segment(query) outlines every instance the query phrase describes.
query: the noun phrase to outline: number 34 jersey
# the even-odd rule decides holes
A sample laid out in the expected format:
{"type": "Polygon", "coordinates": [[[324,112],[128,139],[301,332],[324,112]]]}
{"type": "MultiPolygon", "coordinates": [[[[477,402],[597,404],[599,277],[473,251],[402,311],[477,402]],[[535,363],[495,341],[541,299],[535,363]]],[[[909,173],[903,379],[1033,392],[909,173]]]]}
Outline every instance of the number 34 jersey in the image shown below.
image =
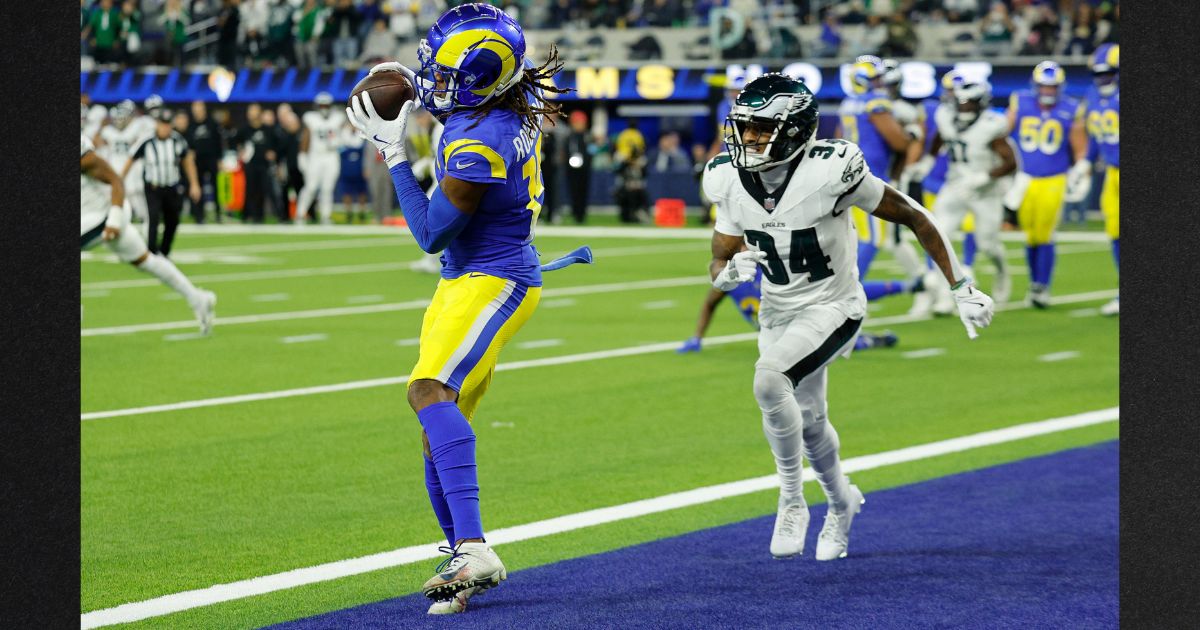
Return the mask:
{"type": "Polygon", "coordinates": [[[878,203],[883,184],[868,171],[861,151],[856,145],[842,140],[817,140],[800,156],[782,167],[789,171],[779,190],[772,193],[759,175],[735,168],[726,152],[714,157],[706,167],[702,183],[706,196],[717,205],[715,230],[723,234],[742,237],[751,251],[766,251],[767,259],[761,264],[763,276],[759,322],[766,329],[787,323],[797,311],[811,305],[824,304],[842,307],[848,317],[859,318],[865,315],[866,298],[857,277],[857,239],[853,231],[849,209],[858,202],[871,211],[878,203]]]}

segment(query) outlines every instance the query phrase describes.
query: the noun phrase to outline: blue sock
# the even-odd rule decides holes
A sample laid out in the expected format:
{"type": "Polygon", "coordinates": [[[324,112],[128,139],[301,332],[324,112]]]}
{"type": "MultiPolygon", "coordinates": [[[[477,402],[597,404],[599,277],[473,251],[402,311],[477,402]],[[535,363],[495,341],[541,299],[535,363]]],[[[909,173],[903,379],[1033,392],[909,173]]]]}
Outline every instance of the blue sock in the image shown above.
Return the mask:
{"type": "Polygon", "coordinates": [[[964,238],[963,249],[963,263],[967,266],[972,267],[976,256],[977,246],[974,233],[967,233],[964,238]]]}
{"type": "Polygon", "coordinates": [[[423,457],[425,465],[425,478],[428,494],[436,517],[447,538],[448,543],[453,546],[455,541],[453,521],[449,506],[443,494],[443,490],[433,461],[429,458],[423,457]]]}
{"type": "Polygon", "coordinates": [[[1118,272],[1120,267],[1120,253],[1119,238],[1112,240],[1112,252],[1113,256],[1118,272]]]}
{"type": "Polygon", "coordinates": [[[903,282],[891,280],[885,281],[865,281],[861,282],[868,301],[874,301],[883,297],[903,292],[906,288],[903,282]]]}
{"type": "Polygon", "coordinates": [[[1040,253],[1039,246],[1035,245],[1025,245],[1025,252],[1031,285],[1039,282],[1037,278],[1038,266],[1038,258],[1040,253]]]}
{"type": "Polygon", "coordinates": [[[872,262],[879,249],[873,243],[859,242],[857,253],[857,261],[860,280],[865,278],[872,262]]]}
{"type": "Polygon", "coordinates": [[[475,453],[475,435],[468,421],[454,402],[439,402],[422,409],[417,415],[428,437],[433,461],[451,516],[456,539],[483,538],[479,502],[479,491],[475,453]]]}
{"type": "Polygon", "coordinates": [[[1056,249],[1053,243],[1038,245],[1037,248],[1040,252],[1037,259],[1036,281],[1046,287],[1050,287],[1056,256],[1056,249]]]}

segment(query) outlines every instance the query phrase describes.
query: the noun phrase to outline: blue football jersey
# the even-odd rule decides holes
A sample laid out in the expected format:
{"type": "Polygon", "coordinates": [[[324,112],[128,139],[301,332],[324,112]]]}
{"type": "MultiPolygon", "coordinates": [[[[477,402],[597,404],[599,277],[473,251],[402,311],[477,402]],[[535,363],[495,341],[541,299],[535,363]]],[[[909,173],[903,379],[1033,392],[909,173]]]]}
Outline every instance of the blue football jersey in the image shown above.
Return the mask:
{"type": "Polygon", "coordinates": [[[1100,153],[1107,165],[1119,168],[1119,89],[1112,95],[1107,97],[1100,94],[1094,85],[1088,91],[1084,100],[1079,106],[1076,117],[1085,123],[1090,142],[1100,153]]]}
{"type": "Polygon", "coordinates": [[[522,118],[509,110],[495,109],[476,119],[470,116],[471,111],[456,111],[446,119],[435,160],[435,175],[439,182],[447,175],[466,181],[490,184],[469,222],[447,247],[442,256],[443,278],[456,278],[467,272],[480,272],[520,282],[529,286],[541,286],[542,280],[537,251],[532,245],[535,224],[542,205],[544,192],[541,169],[541,129],[522,128],[522,118]]]}
{"type": "Polygon", "coordinates": [[[838,112],[843,138],[858,145],[862,152],[869,171],[886,180],[888,175],[893,152],[882,135],[876,128],[869,118],[871,114],[891,111],[892,107],[890,97],[882,91],[874,91],[864,95],[852,95],[843,100],[838,112]]]}
{"type": "Polygon", "coordinates": [[[1062,97],[1052,108],[1044,109],[1039,105],[1036,94],[1031,90],[1022,90],[1012,94],[1010,98],[1010,109],[1015,111],[1016,117],[1012,137],[1019,150],[1022,171],[1033,177],[1045,177],[1064,174],[1070,169],[1071,155],[1068,137],[1076,111],[1075,101],[1062,97]]]}

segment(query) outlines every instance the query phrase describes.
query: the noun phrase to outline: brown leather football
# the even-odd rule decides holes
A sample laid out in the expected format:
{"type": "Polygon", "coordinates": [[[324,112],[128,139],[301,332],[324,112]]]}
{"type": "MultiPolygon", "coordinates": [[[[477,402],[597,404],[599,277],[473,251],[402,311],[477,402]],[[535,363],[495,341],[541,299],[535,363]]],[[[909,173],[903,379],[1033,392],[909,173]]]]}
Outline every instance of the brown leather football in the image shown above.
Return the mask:
{"type": "Polygon", "coordinates": [[[394,120],[398,115],[404,103],[415,98],[415,91],[411,83],[402,72],[391,70],[385,70],[366,76],[354,86],[348,103],[349,107],[355,96],[365,91],[369,93],[371,101],[377,113],[382,117],[389,120],[394,120]]]}

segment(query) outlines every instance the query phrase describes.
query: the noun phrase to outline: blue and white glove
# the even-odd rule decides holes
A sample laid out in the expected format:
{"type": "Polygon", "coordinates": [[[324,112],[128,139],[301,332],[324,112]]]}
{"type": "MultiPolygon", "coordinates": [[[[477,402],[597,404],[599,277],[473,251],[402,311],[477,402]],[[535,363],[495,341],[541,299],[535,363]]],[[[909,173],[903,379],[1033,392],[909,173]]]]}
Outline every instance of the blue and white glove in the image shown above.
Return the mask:
{"type": "Polygon", "coordinates": [[[767,254],[763,251],[752,251],[748,250],[736,253],[724,269],[713,279],[712,286],[721,292],[728,292],[742,283],[752,281],[755,277],[758,269],[758,265],[766,260],[767,254]]]}
{"type": "Polygon", "coordinates": [[[1091,188],[1092,170],[1092,166],[1091,162],[1085,159],[1076,161],[1069,170],[1067,176],[1067,191],[1065,197],[1066,201],[1073,203],[1083,201],[1088,195],[1091,188]]]}
{"type": "Polygon", "coordinates": [[[990,324],[994,314],[994,302],[990,297],[974,286],[973,281],[969,278],[965,278],[951,289],[958,308],[960,318],[966,328],[969,339],[975,339],[978,335],[975,328],[985,328],[990,324]]]}
{"type": "Polygon", "coordinates": [[[691,337],[684,342],[680,347],[676,349],[677,353],[701,352],[701,337],[691,337]]]}
{"type": "Polygon", "coordinates": [[[346,108],[346,116],[363,138],[371,140],[384,158],[389,169],[396,165],[407,161],[406,148],[406,128],[409,116],[415,105],[414,101],[405,102],[395,120],[387,120],[377,113],[371,101],[369,92],[364,91],[351,100],[351,106],[346,108]]]}

